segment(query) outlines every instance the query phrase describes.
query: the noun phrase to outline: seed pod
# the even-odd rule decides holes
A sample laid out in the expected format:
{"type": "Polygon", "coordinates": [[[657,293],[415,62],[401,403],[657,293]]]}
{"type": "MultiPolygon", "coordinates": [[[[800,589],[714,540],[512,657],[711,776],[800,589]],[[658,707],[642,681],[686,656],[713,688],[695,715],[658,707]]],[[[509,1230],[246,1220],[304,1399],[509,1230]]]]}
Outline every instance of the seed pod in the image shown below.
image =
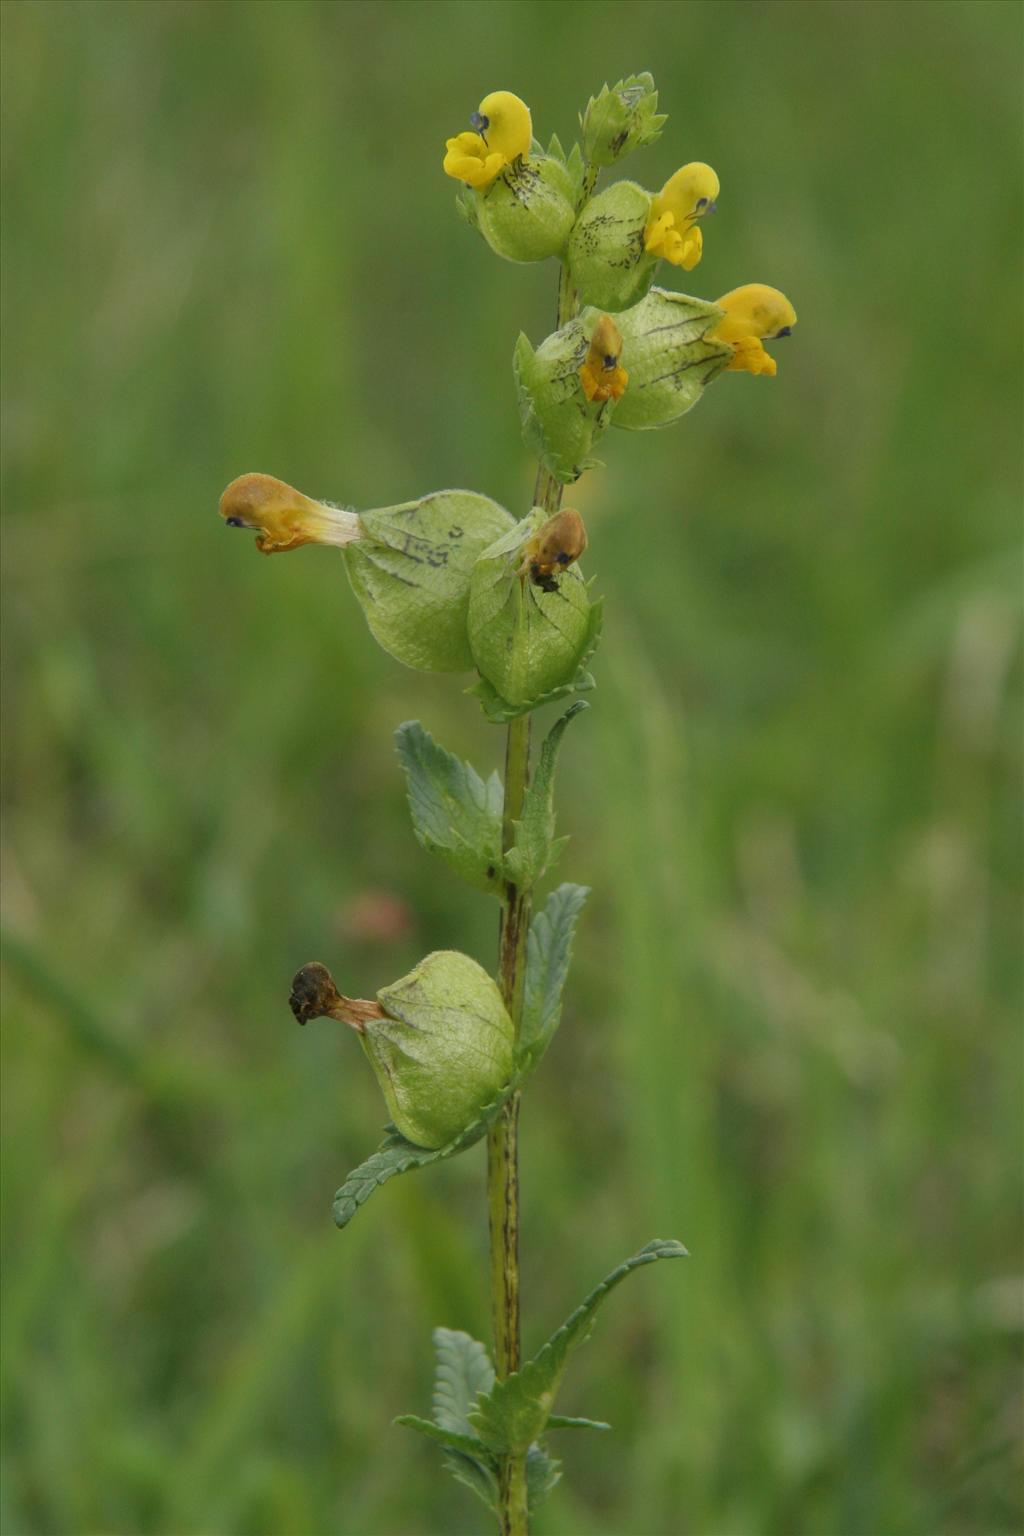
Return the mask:
{"type": "Polygon", "coordinates": [[[709,335],[722,320],[722,312],[715,304],[655,287],[639,303],[615,317],[623,339],[623,355],[629,366],[629,384],[611,419],[616,426],[632,430],[647,430],[667,425],[690,409],[700,398],[706,385],[730,364],[733,348],[709,335]]]}
{"type": "Polygon", "coordinates": [[[528,704],[547,693],[572,684],[593,635],[593,609],[582,574],[574,561],[587,542],[580,514],[567,509],[551,518],[539,507],[483,553],[474,566],[469,604],[469,634],[474,660],[480,672],[506,703],[515,706],[528,704]]]}
{"type": "Polygon", "coordinates": [[[514,523],[510,514],[489,498],[467,491],[441,491],[401,505],[357,513],[312,500],[284,482],[263,474],[245,474],[231,483],[221,497],[220,512],[229,525],[257,530],[257,547],[265,553],[294,549],[311,542],[341,547],[352,587],[363,607],[372,632],[381,645],[398,660],[414,668],[441,671],[468,670],[474,665],[466,632],[470,574],[476,557],[514,523]]]}
{"type": "Polygon", "coordinates": [[[328,1015],[355,1029],[378,1080],[397,1130],[412,1144],[432,1149],[445,1146],[473,1123],[511,1081],[514,1059],[514,1028],[495,982],[474,960],[456,951],[432,952],[405,977],[378,992],[376,1001],[348,998],[339,993],[328,970],[316,961],[302,968],[293,979],[289,1003],[298,1022],[328,1015]]]}
{"type": "Polygon", "coordinates": [[[635,303],[648,291],[658,260],[645,250],[645,233],[651,214],[651,194],[634,182],[620,180],[595,197],[584,207],[573,228],[566,252],[572,278],[582,303],[606,310],[622,311],[635,303]]]}
{"type": "Polygon", "coordinates": [[[611,91],[606,83],[597,97],[591,98],[582,119],[584,153],[592,166],[609,166],[636,149],[654,142],[660,135],[666,116],[657,113],[658,94],[651,73],[645,72],[619,81],[611,91]]]}
{"type": "Polygon", "coordinates": [[[490,185],[477,194],[475,223],[494,253],[514,262],[527,263],[542,260],[561,253],[572,228],[575,215],[572,179],[563,162],[554,157],[535,152],[527,158],[516,159],[502,171],[490,185]]]}

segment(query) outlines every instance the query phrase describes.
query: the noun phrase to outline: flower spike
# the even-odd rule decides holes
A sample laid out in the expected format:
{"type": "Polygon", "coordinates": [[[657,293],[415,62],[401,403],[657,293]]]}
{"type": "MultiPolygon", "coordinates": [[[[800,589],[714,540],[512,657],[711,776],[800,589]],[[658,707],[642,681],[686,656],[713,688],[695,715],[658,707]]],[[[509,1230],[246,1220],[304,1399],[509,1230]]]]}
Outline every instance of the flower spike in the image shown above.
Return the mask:
{"type": "Polygon", "coordinates": [[[644,239],[645,250],[689,271],[699,263],[702,253],[702,232],[697,221],[715,210],[720,188],[719,178],[710,166],[701,162],[693,162],[684,166],[671,177],[652,201],[650,219],[645,230],[644,239]]]}
{"type": "Polygon", "coordinates": [[[717,300],[717,307],[724,311],[724,318],[710,334],[712,339],[729,344],[734,351],[727,368],[734,371],[748,371],[755,375],[776,376],[777,363],[763,345],[763,339],[776,339],[790,335],[798,317],[790,301],[778,290],[762,284],[749,284],[734,290],[717,300]]]}

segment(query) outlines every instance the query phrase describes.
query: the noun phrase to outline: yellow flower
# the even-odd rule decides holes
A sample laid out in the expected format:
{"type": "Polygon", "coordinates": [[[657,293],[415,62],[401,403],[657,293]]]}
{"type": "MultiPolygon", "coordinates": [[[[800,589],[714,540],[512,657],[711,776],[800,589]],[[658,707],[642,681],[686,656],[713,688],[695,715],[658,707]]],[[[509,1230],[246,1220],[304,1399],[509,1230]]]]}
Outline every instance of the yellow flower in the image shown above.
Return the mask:
{"type": "Polygon", "coordinates": [[[446,141],[446,152],[443,167],[446,174],[475,188],[483,188],[490,184],[504,167],[505,161],[498,152],[489,152],[486,143],[480,134],[472,132],[463,132],[446,141]]]}
{"type": "Polygon", "coordinates": [[[253,529],[258,532],[257,547],[263,553],[281,552],[294,549],[308,543],[318,543],[343,547],[363,537],[360,521],[356,514],[312,500],[286,483],[266,474],[248,473],[237,478],[225,489],[220,502],[220,514],[230,526],[253,529]]]}
{"type": "Polygon", "coordinates": [[[775,376],[777,369],[776,361],[764,348],[761,340],[789,336],[797,319],[792,303],[779,291],[763,284],[750,284],[736,289],[717,300],[717,307],[725,311],[725,317],[710,334],[711,339],[727,343],[733,347],[733,356],[727,366],[731,370],[775,376]]]}
{"type": "Polygon", "coordinates": [[[711,167],[701,162],[693,162],[679,169],[652,200],[651,215],[645,230],[645,248],[647,252],[689,270],[693,269],[702,258],[702,232],[695,221],[714,211],[720,188],[719,178],[711,167]]]}
{"type": "Polygon", "coordinates": [[[628,374],[619,364],[622,347],[622,336],[611,316],[605,314],[600,317],[593,331],[586,359],[579,370],[579,376],[586,399],[591,402],[618,401],[625,391],[628,381],[628,374]]]}
{"type": "Polygon", "coordinates": [[[470,117],[473,132],[463,132],[447,140],[443,168],[446,174],[479,190],[487,188],[503,169],[519,158],[527,158],[532,144],[532,121],[528,106],[519,98],[506,90],[490,93],[470,117]]]}

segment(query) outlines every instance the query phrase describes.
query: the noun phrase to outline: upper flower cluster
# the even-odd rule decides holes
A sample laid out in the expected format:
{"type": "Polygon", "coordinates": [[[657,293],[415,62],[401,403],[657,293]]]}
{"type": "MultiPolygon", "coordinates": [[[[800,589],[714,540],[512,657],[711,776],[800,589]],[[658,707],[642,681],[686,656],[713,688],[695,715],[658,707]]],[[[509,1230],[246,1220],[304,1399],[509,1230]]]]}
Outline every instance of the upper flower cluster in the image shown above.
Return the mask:
{"type": "Polygon", "coordinates": [[[498,254],[519,262],[558,256],[567,266],[583,316],[581,326],[558,332],[533,353],[521,337],[515,362],[525,434],[549,468],[563,478],[575,478],[595,437],[609,424],[656,427],[688,410],[713,375],[728,370],[773,376],[777,366],[763,342],[790,334],[797,319],[792,305],[780,291],[757,283],[735,289],[711,305],[691,299],[684,331],[638,329],[629,319],[650,293],[659,260],[691,272],[703,257],[703,221],[715,211],[721,187],[717,172],[702,160],[685,163],[654,194],[633,181],[618,181],[595,195],[596,170],[657,139],[663,124],[651,75],[643,73],[603,89],[581,117],[584,144],[566,153],[555,137],[545,152],[534,138],[530,108],[510,91],[492,92],[470,116],[471,130],[448,140],[443,170],[465,186],[459,208],[498,254]],[[645,391],[642,405],[612,413],[628,388],[645,391]],[[671,392],[659,387],[657,360],[657,352],[674,382],[671,392]]]}
{"type": "MultiPolygon", "coordinates": [[[[715,209],[721,186],[712,166],[695,160],[680,167],[656,194],[627,179],[594,193],[598,171],[658,138],[664,122],[650,75],[639,75],[602,90],[581,116],[582,144],[566,152],[554,137],[545,151],[534,138],[530,109],[510,91],[493,91],[470,116],[470,128],[448,140],[443,170],[462,184],[459,208],[498,254],[524,263],[556,255],[563,265],[558,328],[535,347],[520,334],[512,360],[523,438],[553,480],[569,484],[596,461],[592,451],[610,427],[641,431],[665,426],[693,408],[713,379],[731,370],[773,377],[777,363],[764,344],[791,334],[797,316],[785,294],[759,283],[740,286],[713,302],[653,285],[659,261],[691,271],[703,256],[703,222],[715,209]]],[[[380,645],[405,665],[435,671],[477,670],[475,690],[491,720],[507,719],[586,684],[588,659],[597,642],[601,612],[579,567],[587,536],[578,512],[567,508],[553,515],[550,496],[519,520],[489,497],[461,489],[436,492],[399,505],[356,512],[308,497],[271,475],[244,474],[223,493],[220,511],[228,525],[252,529],[265,554],[321,543],[339,549],[353,590],[380,645]]]]}

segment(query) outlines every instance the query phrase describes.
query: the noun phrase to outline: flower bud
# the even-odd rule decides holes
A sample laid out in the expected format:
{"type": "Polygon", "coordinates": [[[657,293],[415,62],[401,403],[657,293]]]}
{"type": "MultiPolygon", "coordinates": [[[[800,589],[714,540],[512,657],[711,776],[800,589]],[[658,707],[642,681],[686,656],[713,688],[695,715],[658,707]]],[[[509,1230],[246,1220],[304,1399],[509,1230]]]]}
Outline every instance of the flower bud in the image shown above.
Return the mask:
{"type": "Polygon", "coordinates": [[[328,970],[316,961],[304,967],[294,976],[289,1003],[299,1024],[324,1015],[344,1022],[356,1031],[380,1085],[396,1128],[408,1141],[426,1148],[442,1148],[466,1130],[509,1084],[514,1066],[514,1028],[495,982],[474,960],[459,952],[443,951],[430,954],[407,976],[378,992],[376,1001],[348,998],[339,993],[328,970]]]}
{"type": "Polygon", "coordinates": [[[610,311],[621,311],[636,303],[649,289],[658,259],[645,249],[645,234],[651,215],[651,194],[634,182],[620,181],[613,184],[588,202],[575,222],[566,250],[571,276],[582,304],[610,311]]]}
{"type": "Polygon", "coordinates": [[[534,351],[524,333],[520,335],[512,358],[524,444],[558,480],[570,484],[595,462],[590,456],[590,450],[606,429],[627,376],[617,365],[621,347],[617,332],[606,337],[611,352],[594,353],[594,337],[601,318],[592,316],[587,324],[576,318],[550,336],[534,351]],[[605,358],[615,355],[611,370],[605,372],[605,358]]]}
{"type": "Polygon", "coordinates": [[[257,547],[265,553],[295,549],[306,543],[332,544],[342,548],[350,581],[377,641],[400,662],[421,670],[462,671],[474,666],[466,629],[470,575],[475,558],[514,523],[510,514],[489,498],[467,491],[440,491],[411,502],[358,514],[314,501],[280,480],[262,474],[247,474],[232,482],[221,497],[220,512],[229,525],[257,530],[257,547]]]}
{"type": "Polygon", "coordinates": [[[537,152],[528,159],[517,159],[507,166],[487,188],[478,194],[476,208],[476,226],[495,253],[514,262],[529,263],[561,254],[572,227],[575,215],[573,181],[565,165],[560,159],[537,152]]]}
{"type": "Polygon", "coordinates": [[[568,508],[552,517],[539,507],[480,556],[473,569],[469,610],[469,636],[474,660],[481,674],[504,701],[513,706],[525,705],[556,689],[571,685],[592,641],[594,608],[579,568],[574,562],[586,546],[586,533],[578,513],[568,508]]]}
{"type": "Polygon", "coordinates": [[[722,310],[705,301],[654,287],[641,302],[615,317],[622,336],[623,354],[629,364],[629,386],[615,410],[613,424],[633,431],[663,427],[686,412],[699,400],[707,383],[730,364],[732,349],[711,334],[722,319],[722,310]]]}
{"type": "Polygon", "coordinates": [[[584,154],[593,166],[609,166],[633,151],[656,141],[667,118],[657,113],[658,94],[651,73],[645,72],[619,81],[611,91],[606,83],[597,97],[591,98],[582,118],[584,154]]]}

